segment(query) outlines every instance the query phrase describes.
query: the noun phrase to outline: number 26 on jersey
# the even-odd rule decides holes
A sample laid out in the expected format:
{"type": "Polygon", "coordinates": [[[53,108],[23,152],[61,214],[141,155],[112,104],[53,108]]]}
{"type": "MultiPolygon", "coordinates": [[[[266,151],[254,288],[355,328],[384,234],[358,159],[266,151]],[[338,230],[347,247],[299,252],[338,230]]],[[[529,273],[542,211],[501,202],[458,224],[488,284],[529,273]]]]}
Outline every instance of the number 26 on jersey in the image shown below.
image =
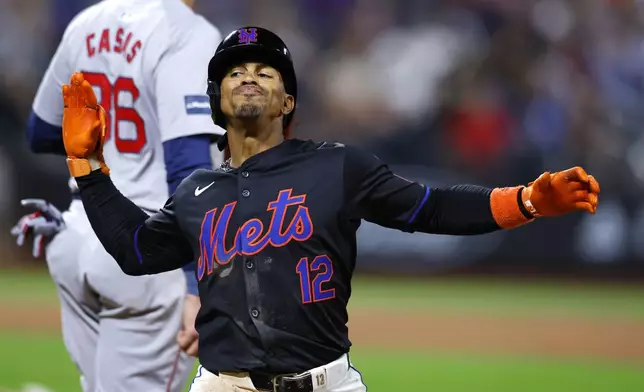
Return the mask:
{"type": "Polygon", "coordinates": [[[140,93],[132,78],[119,77],[112,85],[106,75],[102,73],[87,72],[83,71],[84,78],[94,87],[100,89],[100,99],[99,103],[105,110],[107,115],[106,122],[106,142],[110,140],[113,134],[116,149],[121,153],[130,153],[139,154],[147,142],[146,138],[145,124],[143,119],[133,106],[139,97],[140,93]],[[123,122],[128,122],[133,124],[135,131],[133,137],[128,138],[124,138],[120,131],[119,126],[123,122]],[[123,96],[123,93],[131,95],[132,107],[121,106],[120,100],[123,96]]]}

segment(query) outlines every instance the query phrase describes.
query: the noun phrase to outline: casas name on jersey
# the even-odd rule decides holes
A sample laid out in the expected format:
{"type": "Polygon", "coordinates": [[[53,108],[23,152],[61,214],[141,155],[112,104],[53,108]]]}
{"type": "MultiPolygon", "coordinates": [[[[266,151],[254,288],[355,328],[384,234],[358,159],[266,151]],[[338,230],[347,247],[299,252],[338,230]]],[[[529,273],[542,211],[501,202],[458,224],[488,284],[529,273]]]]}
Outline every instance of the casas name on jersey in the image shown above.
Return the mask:
{"type": "Polygon", "coordinates": [[[99,33],[91,33],[86,36],[86,48],[88,57],[92,57],[97,53],[114,53],[123,55],[128,63],[132,62],[142,47],[142,42],[134,38],[132,32],[125,32],[124,28],[119,27],[115,32],[106,27],[99,33]]]}

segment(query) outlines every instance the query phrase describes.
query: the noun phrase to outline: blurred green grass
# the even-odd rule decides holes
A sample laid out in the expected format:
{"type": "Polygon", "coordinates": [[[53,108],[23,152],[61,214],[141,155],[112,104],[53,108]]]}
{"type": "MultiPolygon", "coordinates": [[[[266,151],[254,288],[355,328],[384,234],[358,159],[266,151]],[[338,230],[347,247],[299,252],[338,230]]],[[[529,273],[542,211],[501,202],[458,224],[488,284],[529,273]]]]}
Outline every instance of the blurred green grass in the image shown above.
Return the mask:
{"type": "MultiPolygon", "coordinates": [[[[370,392],[428,391],[470,392],[474,391],[571,392],[638,392],[644,390],[644,369],[633,366],[593,362],[568,362],[546,359],[461,355],[396,351],[360,350],[352,351],[351,360],[361,373],[370,392]]],[[[68,359],[62,342],[54,336],[38,335],[23,335],[18,333],[0,336],[0,387],[17,390],[27,382],[41,384],[57,392],[80,392],[76,370],[68,359]]]]}
{"type": "Polygon", "coordinates": [[[6,304],[10,304],[18,300],[22,301],[35,302],[46,304],[52,303],[57,305],[58,299],[55,286],[47,270],[43,269],[26,270],[14,269],[0,269],[0,303],[6,304]]]}
{"type": "Polygon", "coordinates": [[[366,351],[360,350],[351,359],[363,375],[369,391],[434,391],[467,392],[477,391],[566,392],[580,391],[589,392],[632,392],[644,390],[644,375],[641,369],[626,366],[587,362],[570,362],[531,358],[444,354],[436,353],[366,351]]]}
{"type": "MultiPolygon", "coordinates": [[[[569,392],[573,391],[598,392],[627,392],[644,391],[644,367],[607,361],[557,360],[547,358],[459,354],[421,351],[389,351],[359,347],[352,352],[351,359],[362,373],[370,391],[400,391],[404,390],[466,392],[476,391],[569,392]]],[[[523,282],[492,280],[442,280],[358,278],[354,281],[353,293],[350,308],[384,308],[395,310],[424,309],[428,311],[506,313],[514,314],[534,313],[639,318],[644,317],[644,288],[619,285],[600,285],[523,282]]],[[[55,334],[34,334],[0,331],[0,391],[7,387],[14,390],[27,383],[37,382],[51,388],[56,392],[79,392],[77,372],[67,357],[61,338],[55,334]]],[[[58,303],[54,286],[46,271],[10,271],[0,270],[0,303],[15,306],[34,304],[45,305],[58,303]]]]}

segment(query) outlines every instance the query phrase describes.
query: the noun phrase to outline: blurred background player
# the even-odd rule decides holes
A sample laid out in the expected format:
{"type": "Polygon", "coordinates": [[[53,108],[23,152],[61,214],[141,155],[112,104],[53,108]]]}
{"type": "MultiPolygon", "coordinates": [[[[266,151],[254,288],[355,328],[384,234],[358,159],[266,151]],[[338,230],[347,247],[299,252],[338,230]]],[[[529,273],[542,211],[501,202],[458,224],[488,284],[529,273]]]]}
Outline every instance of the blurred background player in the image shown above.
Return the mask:
{"type": "MultiPolygon", "coordinates": [[[[61,89],[74,71],[81,70],[93,86],[106,111],[109,127],[104,157],[110,166],[112,179],[123,194],[148,213],[158,210],[183,178],[196,169],[212,167],[211,144],[223,130],[213,125],[206,93],[207,64],[221,38],[218,29],[192,11],[193,0],[105,0],[82,11],[69,24],[42,80],[33,103],[28,126],[28,136],[32,152],[65,154],[61,131],[63,108],[61,89]]],[[[27,235],[36,233],[51,235],[60,229],[46,249],[47,266],[57,286],[62,308],[62,328],[66,348],[81,374],[83,391],[182,391],[191,370],[198,349],[194,321],[199,305],[193,267],[188,265],[185,276],[180,270],[138,279],[126,276],[105,251],[90,227],[74,181],[70,179],[73,200],[68,210],[60,216],[56,209],[42,200],[26,204],[40,210],[20,220],[14,231],[21,244],[27,235]]],[[[33,255],[38,256],[46,236],[37,236],[33,255]]]]}

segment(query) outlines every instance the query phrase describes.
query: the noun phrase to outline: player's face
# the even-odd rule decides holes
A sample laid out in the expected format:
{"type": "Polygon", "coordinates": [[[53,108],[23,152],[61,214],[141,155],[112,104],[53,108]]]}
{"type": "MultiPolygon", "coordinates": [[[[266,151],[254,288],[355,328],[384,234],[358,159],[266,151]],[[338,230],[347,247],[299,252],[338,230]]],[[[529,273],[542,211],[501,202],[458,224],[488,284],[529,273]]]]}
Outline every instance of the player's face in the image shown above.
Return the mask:
{"type": "Polygon", "coordinates": [[[244,63],[230,69],[223,79],[221,85],[221,109],[226,117],[248,120],[257,119],[265,115],[272,119],[288,113],[293,110],[294,98],[286,93],[280,73],[275,69],[267,65],[259,63],[244,63]]]}

